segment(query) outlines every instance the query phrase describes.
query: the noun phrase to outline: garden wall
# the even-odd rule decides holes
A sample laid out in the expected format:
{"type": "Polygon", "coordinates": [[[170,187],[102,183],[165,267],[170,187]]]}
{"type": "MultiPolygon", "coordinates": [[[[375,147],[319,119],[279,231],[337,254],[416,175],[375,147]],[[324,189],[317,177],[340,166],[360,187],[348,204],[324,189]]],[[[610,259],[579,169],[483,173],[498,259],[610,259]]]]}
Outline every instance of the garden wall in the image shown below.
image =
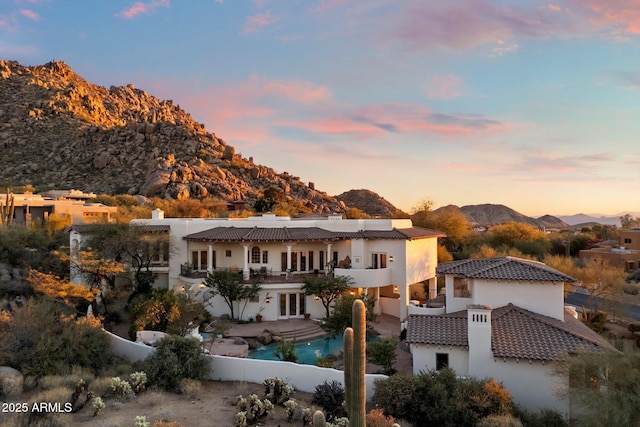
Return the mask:
{"type": "MultiPolygon", "coordinates": [[[[342,371],[329,368],[322,368],[314,366],[285,362],[207,355],[211,369],[206,379],[222,381],[244,381],[261,384],[266,377],[282,377],[297,390],[310,393],[314,392],[317,385],[321,384],[326,380],[331,381],[335,380],[344,385],[344,376],[342,371]]],[[[105,331],[109,339],[111,349],[114,354],[130,362],[134,362],[145,358],[155,350],[153,347],[130,341],[105,331]]],[[[384,375],[374,374],[366,374],[366,393],[368,402],[372,399],[374,392],[374,380],[388,378],[384,375]]]]}

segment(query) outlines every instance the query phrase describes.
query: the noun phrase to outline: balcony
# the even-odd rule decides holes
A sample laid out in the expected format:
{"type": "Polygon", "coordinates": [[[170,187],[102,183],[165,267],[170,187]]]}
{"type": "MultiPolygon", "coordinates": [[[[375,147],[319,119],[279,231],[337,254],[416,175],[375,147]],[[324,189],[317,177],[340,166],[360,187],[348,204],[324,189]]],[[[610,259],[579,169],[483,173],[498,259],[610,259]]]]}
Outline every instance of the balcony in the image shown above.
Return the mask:
{"type": "Polygon", "coordinates": [[[334,274],[336,275],[353,277],[354,283],[353,287],[372,288],[386,286],[391,284],[391,268],[369,269],[355,269],[351,268],[347,269],[341,268],[334,268],[334,274]]]}
{"type": "MultiPolygon", "coordinates": [[[[317,277],[325,274],[316,272],[292,272],[288,274],[286,272],[263,268],[259,269],[250,268],[250,280],[243,280],[244,283],[251,283],[257,279],[263,284],[294,283],[302,283],[306,277],[317,277]]],[[[181,269],[180,276],[191,279],[203,279],[207,277],[207,271],[197,270],[193,270],[190,264],[182,264],[181,269]]],[[[228,271],[236,273],[243,279],[243,270],[236,267],[216,267],[213,271],[228,271]]]]}

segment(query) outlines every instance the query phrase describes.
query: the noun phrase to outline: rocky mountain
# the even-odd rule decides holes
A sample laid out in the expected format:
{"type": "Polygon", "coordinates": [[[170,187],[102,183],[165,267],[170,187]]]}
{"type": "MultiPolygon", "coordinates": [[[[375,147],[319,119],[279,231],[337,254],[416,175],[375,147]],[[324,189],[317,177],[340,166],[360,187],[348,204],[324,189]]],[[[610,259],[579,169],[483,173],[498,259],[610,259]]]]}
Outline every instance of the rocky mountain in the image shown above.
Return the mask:
{"type": "Polygon", "coordinates": [[[584,214],[580,213],[580,214],[560,216],[559,217],[561,220],[572,226],[576,226],[581,225],[585,226],[589,224],[596,224],[611,225],[620,226],[620,216],[597,216],[584,214]]]}
{"type": "Polygon", "coordinates": [[[354,207],[371,216],[379,216],[388,217],[402,213],[402,211],[397,208],[392,204],[381,196],[374,192],[366,189],[349,190],[335,197],[349,207],[354,207]]]}
{"type": "Polygon", "coordinates": [[[480,205],[470,205],[459,207],[460,211],[465,214],[470,222],[482,224],[497,224],[511,221],[525,223],[536,226],[540,226],[539,225],[536,219],[526,216],[506,206],[499,204],[482,204],[480,205]]]}
{"type": "MultiPolygon", "coordinates": [[[[498,204],[482,204],[480,205],[469,205],[456,208],[466,216],[469,222],[485,225],[498,224],[508,222],[517,222],[529,224],[537,227],[554,228],[565,228],[569,226],[560,219],[550,215],[546,215],[537,219],[522,214],[506,206],[498,204]]],[[[438,212],[437,208],[434,213],[438,212]]]]}
{"type": "Polygon", "coordinates": [[[560,219],[554,216],[548,214],[541,217],[537,218],[538,223],[548,229],[562,229],[567,228],[570,226],[560,219]]]}
{"type": "Polygon", "coordinates": [[[216,197],[224,200],[243,199],[250,202],[260,197],[263,189],[274,186],[284,189],[287,199],[300,201],[310,210],[317,213],[340,212],[345,210],[344,204],[285,172],[280,173],[236,154],[233,147],[200,124],[171,100],[161,100],[131,85],[106,88],[87,82],[63,62],[50,62],[41,66],[25,67],[14,61],[0,61],[0,183],[7,185],[48,185],[58,188],[76,188],[99,193],[127,193],[178,199],[216,197]]]}

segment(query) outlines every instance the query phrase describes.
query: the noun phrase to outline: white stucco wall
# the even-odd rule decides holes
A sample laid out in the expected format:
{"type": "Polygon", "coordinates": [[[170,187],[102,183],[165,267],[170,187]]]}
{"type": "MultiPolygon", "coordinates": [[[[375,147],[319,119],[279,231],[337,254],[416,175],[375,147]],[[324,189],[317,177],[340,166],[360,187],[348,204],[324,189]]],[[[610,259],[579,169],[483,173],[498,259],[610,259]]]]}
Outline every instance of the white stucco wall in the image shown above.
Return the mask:
{"type": "Polygon", "coordinates": [[[567,416],[569,415],[569,403],[558,396],[556,392],[563,389],[565,382],[565,378],[555,373],[552,365],[548,363],[543,365],[540,361],[530,362],[522,359],[518,363],[513,359],[495,359],[494,363],[489,363],[484,366],[483,375],[478,377],[492,377],[512,393],[514,401],[529,410],[536,411],[545,408],[554,409],[567,416]]]}
{"type": "Polygon", "coordinates": [[[490,305],[495,308],[507,305],[510,303],[525,309],[561,320],[564,320],[564,292],[563,283],[514,281],[495,281],[474,279],[473,282],[473,303],[490,305]]]}
{"type": "Polygon", "coordinates": [[[460,347],[453,347],[419,344],[410,344],[410,350],[412,354],[413,362],[413,374],[417,375],[421,372],[425,372],[429,370],[436,370],[436,353],[445,353],[449,355],[449,367],[453,369],[459,376],[464,376],[468,375],[468,350],[460,347]]]}

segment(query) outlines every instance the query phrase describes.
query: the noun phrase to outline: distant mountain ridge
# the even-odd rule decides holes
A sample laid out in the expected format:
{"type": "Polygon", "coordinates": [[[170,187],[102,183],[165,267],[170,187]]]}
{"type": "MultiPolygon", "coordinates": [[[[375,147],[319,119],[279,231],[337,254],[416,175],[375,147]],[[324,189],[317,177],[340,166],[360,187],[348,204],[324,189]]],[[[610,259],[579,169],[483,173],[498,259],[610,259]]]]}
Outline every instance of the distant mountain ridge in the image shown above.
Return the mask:
{"type": "MultiPolygon", "coordinates": [[[[524,223],[541,228],[556,228],[561,229],[569,226],[560,219],[551,215],[545,215],[539,218],[533,218],[520,213],[506,206],[499,204],[481,204],[479,205],[468,205],[460,207],[454,206],[462,213],[466,216],[469,222],[481,225],[488,225],[499,224],[509,222],[517,222],[524,223]]],[[[438,213],[439,210],[445,207],[435,209],[434,213],[438,213]]]]}
{"type": "Polygon", "coordinates": [[[591,223],[597,223],[605,225],[614,225],[619,227],[621,225],[620,218],[621,215],[613,216],[596,216],[579,213],[581,214],[567,215],[559,215],[558,217],[563,221],[572,226],[591,223]]]}

